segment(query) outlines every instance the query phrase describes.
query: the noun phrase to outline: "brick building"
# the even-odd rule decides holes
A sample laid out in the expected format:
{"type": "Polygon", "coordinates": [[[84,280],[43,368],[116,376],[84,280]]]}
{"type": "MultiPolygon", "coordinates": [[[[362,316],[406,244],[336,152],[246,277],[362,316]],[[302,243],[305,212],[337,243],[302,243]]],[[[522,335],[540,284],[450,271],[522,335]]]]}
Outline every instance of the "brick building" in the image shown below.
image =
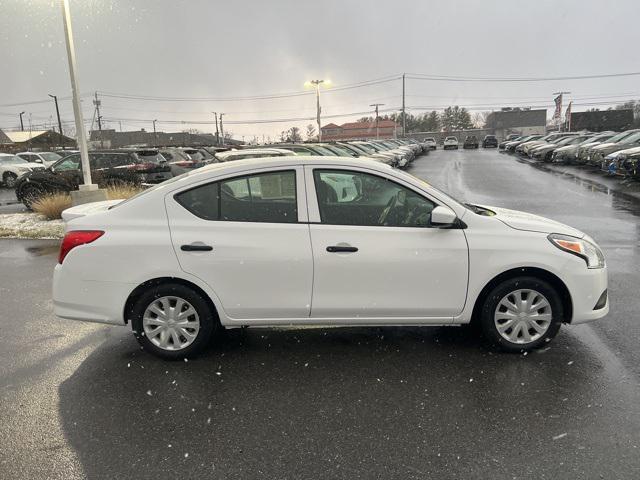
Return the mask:
{"type": "MultiPolygon", "coordinates": [[[[322,127],[322,137],[323,141],[341,140],[350,139],[376,139],[376,121],[370,122],[355,122],[345,123],[341,125],[330,123],[322,127]]],[[[378,123],[378,137],[382,139],[387,138],[395,138],[399,127],[397,123],[391,120],[384,120],[380,119],[378,123]]]]}

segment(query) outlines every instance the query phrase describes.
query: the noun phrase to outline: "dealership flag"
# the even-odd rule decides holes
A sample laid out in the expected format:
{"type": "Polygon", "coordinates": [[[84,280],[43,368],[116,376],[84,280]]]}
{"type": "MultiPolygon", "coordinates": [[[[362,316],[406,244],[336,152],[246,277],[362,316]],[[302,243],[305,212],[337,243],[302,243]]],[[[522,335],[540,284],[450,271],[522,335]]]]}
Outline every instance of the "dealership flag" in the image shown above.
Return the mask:
{"type": "Polygon", "coordinates": [[[562,98],[562,94],[560,94],[554,99],[555,105],[554,119],[559,122],[560,118],[561,118],[562,98]]]}
{"type": "Polygon", "coordinates": [[[571,127],[571,114],[572,102],[570,102],[567,108],[565,115],[565,122],[567,126],[567,131],[570,131],[571,127]]]}

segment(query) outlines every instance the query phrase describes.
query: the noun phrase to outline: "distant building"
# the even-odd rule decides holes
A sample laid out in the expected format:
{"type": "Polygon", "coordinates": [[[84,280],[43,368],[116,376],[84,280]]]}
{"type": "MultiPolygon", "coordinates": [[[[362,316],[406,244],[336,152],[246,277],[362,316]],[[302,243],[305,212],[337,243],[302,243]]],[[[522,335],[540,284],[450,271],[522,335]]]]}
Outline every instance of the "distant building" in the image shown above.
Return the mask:
{"type": "Polygon", "coordinates": [[[589,111],[590,112],[573,112],[571,115],[571,123],[570,127],[572,131],[587,130],[596,132],[609,130],[618,131],[629,129],[633,126],[634,118],[634,113],[632,109],[623,109],[621,110],[589,111]]]}
{"type": "Polygon", "coordinates": [[[9,137],[1,130],[0,131],[0,145],[12,144],[10,143],[12,143],[9,137]]]}
{"type": "MultiPolygon", "coordinates": [[[[173,146],[177,147],[184,146],[188,147],[209,146],[217,145],[217,140],[215,135],[210,133],[200,133],[178,132],[169,133],[165,132],[149,132],[143,129],[139,131],[131,131],[119,132],[114,129],[104,129],[102,130],[91,130],[89,138],[90,144],[90,148],[118,148],[128,146],[153,146],[164,147],[173,146]]],[[[225,139],[224,143],[227,145],[235,145],[242,144],[242,142],[231,139],[225,139]]]]}
{"type": "Polygon", "coordinates": [[[376,132],[376,121],[366,122],[355,122],[345,123],[341,125],[330,123],[322,127],[322,140],[326,141],[352,139],[374,139],[377,137],[384,139],[395,138],[399,127],[397,123],[391,120],[378,120],[378,127],[376,132]]]}
{"type": "Polygon", "coordinates": [[[505,108],[500,111],[492,112],[487,116],[485,128],[492,130],[499,139],[504,139],[510,134],[528,135],[541,134],[546,133],[546,109],[533,110],[529,109],[517,109],[505,108]]]}
{"type": "Polygon", "coordinates": [[[65,148],[76,148],[76,143],[75,139],[62,135],[52,130],[33,130],[29,131],[10,131],[0,132],[0,150],[8,152],[17,152],[31,150],[44,151],[65,148]]]}

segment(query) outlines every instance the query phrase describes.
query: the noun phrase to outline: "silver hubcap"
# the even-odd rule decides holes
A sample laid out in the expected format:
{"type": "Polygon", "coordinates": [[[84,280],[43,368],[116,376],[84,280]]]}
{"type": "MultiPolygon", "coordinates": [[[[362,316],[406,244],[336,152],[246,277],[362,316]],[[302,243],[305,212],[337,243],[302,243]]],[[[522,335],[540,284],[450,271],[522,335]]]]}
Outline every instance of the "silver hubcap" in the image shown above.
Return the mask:
{"type": "Polygon", "coordinates": [[[142,323],[145,336],[155,345],[161,349],[174,351],[183,349],[190,345],[197,337],[200,327],[199,317],[193,306],[184,299],[173,296],[166,296],[154,300],[145,310],[142,323]]]}
{"type": "Polygon", "coordinates": [[[518,344],[527,344],[536,340],[545,334],[551,324],[552,312],[549,302],[542,294],[534,290],[526,289],[520,289],[512,292],[503,297],[498,304],[494,316],[494,323],[500,335],[510,342],[518,344]]]}

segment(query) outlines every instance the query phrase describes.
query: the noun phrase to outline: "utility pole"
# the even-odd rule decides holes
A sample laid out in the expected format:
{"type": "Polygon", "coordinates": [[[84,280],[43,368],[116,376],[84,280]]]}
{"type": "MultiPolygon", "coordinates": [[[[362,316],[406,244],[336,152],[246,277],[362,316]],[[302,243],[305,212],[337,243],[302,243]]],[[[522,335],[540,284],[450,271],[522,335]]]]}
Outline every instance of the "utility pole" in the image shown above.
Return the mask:
{"type": "Polygon", "coordinates": [[[224,139],[223,120],[222,118],[224,114],[225,113],[221,113],[219,114],[220,124],[221,142],[221,145],[224,146],[224,139]]]}
{"type": "Polygon", "coordinates": [[[403,73],[402,78],[402,135],[404,139],[406,136],[406,122],[405,101],[405,73],[403,73]]]}
{"type": "Polygon", "coordinates": [[[379,137],[379,117],[378,110],[379,106],[385,105],[382,103],[375,103],[370,105],[370,106],[375,107],[375,119],[376,135],[376,139],[380,138],[379,137]]]}
{"type": "Polygon", "coordinates": [[[23,111],[19,113],[21,129],[21,131],[24,131],[23,119],[22,117],[26,112],[23,111]]]}
{"type": "Polygon", "coordinates": [[[218,119],[217,112],[211,112],[214,114],[216,130],[216,145],[220,145],[219,131],[218,128],[218,119]]]}
{"type": "Polygon", "coordinates": [[[102,125],[101,122],[102,118],[100,114],[100,108],[101,102],[98,98],[98,95],[96,90],[95,94],[95,98],[93,102],[94,106],[95,105],[97,117],[99,131],[103,130],[102,129],[102,125]]]}
{"type": "Polygon", "coordinates": [[[154,139],[155,145],[153,146],[157,146],[158,142],[157,140],[156,125],[157,119],[155,119],[151,122],[153,122],[153,127],[154,139]]]}

